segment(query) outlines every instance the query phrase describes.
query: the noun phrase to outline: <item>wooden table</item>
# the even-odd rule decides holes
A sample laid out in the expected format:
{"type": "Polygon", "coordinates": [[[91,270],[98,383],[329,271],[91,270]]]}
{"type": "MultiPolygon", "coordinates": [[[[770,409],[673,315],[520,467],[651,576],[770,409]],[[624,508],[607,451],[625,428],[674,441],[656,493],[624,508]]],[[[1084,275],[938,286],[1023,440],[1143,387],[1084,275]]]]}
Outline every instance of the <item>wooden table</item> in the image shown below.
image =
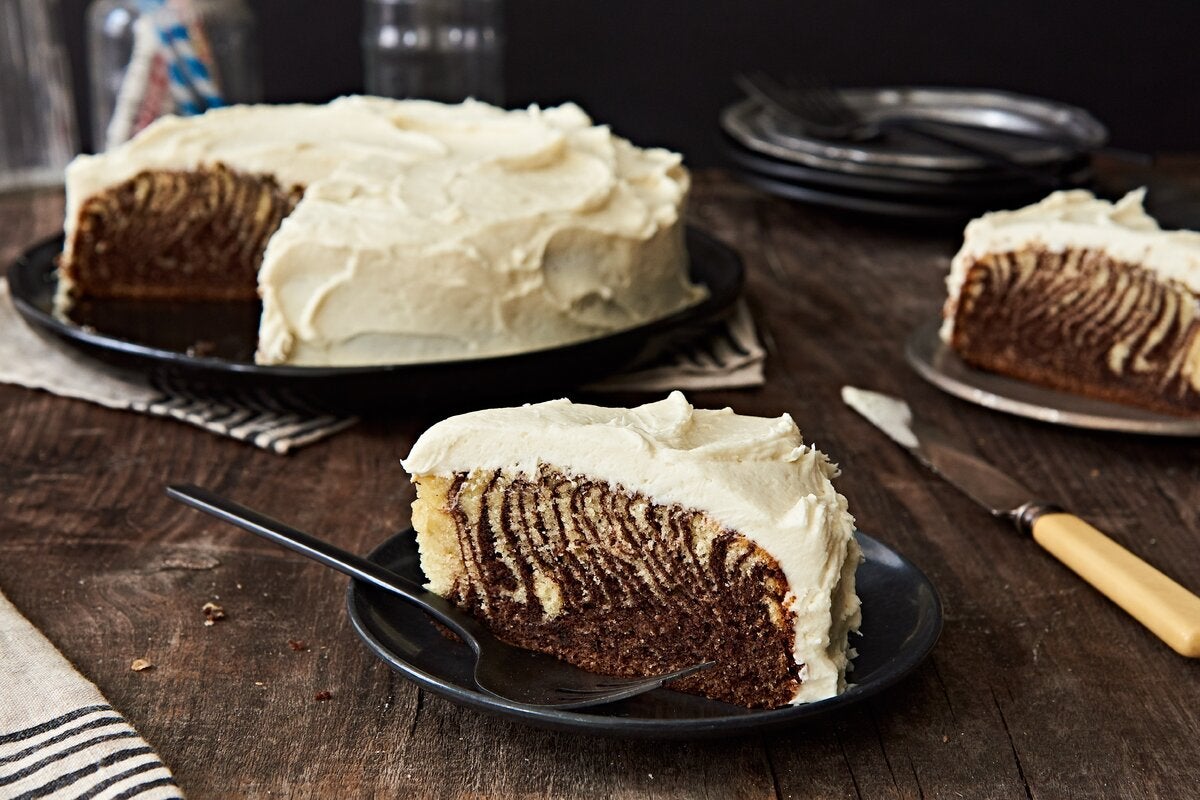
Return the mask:
{"type": "MultiPolygon", "coordinates": [[[[849,383],[904,395],[950,429],[972,434],[994,463],[1087,518],[1191,588],[1200,590],[1200,452],[1195,441],[1091,433],[1025,421],[953,400],[916,377],[902,359],[903,340],[914,327],[937,314],[958,233],[871,222],[769,198],[718,172],[698,175],[692,220],[742,251],[749,273],[748,293],[771,351],[765,388],[693,395],[695,404],[763,415],[793,414],[809,439],[832,455],[845,471],[839,483],[861,528],[899,549],[932,577],[945,603],[945,629],[931,657],[899,686],[834,718],[788,733],[715,742],[655,743],[583,737],[532,729],[461,709],[399,678],[369,653],[348,627],[343,577],[165,499],[163,482],[182,479],[208,486],[363,553],[408,524],[413,492],[398,461],[435,414],[372,419],[330,440],[283,458],[179,424],[11,387],[0,387],[0,587],[159,749],[191,797],[567,797],[608,797],[1123,798],[1200,796],[1200,664],[1179,657],[1045,553],[929,474],[840,403],[839,388],[849,383]],[[229,618],[206,628],[201,607],[210,600],[224,605],[229,618]],[[130,671],[138,656],[154,662],[154,670],[130,671]]],[[[60,227],[61,199],[52,193],[0,201],[0,255],[6,263],[25,244],[60,227]]],[[[1176,200],[1200,197],[1200,162],[1186,161],[1167,169],[1176,200]]]]}

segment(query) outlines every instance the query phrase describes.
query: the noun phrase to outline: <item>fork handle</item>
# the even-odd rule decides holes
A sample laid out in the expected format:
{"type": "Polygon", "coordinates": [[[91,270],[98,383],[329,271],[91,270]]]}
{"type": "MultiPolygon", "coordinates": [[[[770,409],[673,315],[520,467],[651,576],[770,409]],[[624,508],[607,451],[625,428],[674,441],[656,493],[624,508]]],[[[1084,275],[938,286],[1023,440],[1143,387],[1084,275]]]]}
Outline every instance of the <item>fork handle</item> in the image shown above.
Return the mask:
{"type": "Polygon", "coordinates": [[[478,653],[477,634],[485,633],[481,624],[438,595],[390,570],[266,515],[194,485],[170,485],[165,488],[168,496],[189,506],[262,537],[361,581],[390,592],[419,608],[451,629],[478,653]]]}
{"type": "Polygon", "coordinates": [[[990,166],[1012,175],[1021,177],[1048,188],[1060,188],[1063,182],[1060,177],[1034,168],[1017,161],[1000,152],[982,145],[972,143],[944,130],[946,126],[942,126],[928,125],[917,120],[896,118],[879,123],[883,127],[907,132],[945,145],[975,156],[990,166]]]}

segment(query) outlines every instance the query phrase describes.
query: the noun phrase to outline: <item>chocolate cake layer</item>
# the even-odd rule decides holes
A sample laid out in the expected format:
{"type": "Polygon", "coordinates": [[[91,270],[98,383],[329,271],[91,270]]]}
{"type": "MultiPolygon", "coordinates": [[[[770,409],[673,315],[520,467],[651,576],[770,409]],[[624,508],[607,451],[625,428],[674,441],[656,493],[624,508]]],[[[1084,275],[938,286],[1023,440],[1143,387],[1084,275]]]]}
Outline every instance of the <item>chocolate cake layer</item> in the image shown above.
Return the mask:
{"type": "Polygon", "coordinates": [[[1192,366],[1200,359],[1200,299],[1186,287],[1136,265],[1114,261],[1102,251],[1073,249],[1060,253],[1038,250],[991,254],[977,260],[969,267],[957,304],[951,344],[964,360],[975,366],[1055,388],[1099,398],[1187,416],[1200,415],[1200,396],[1193,384],[1192,366]]]}
{"type": "MultiPolygon", "coordinates": [[[[516,645],[554,654],[586,669],[606,674],[631,675],[660,673],[710,659],[715,667],[672,684],[673,688],[755,708],[786,705],[795,695],[802,670],[793,658],[794,616],[784,605],[789,586],[775,559],[743,536],[718,525],[704,514],[674,505],[661,505],[620,487],[569,476],[543,466],[536,480],[492,470],[458,475],[445,482],[444,512],[451,518],[464,570],[449,597],[487,623],[498,636],[516,645]]],[[[428,500],[433,487],[421,485],[421,500],[428,500]]]]}
{"type": "Polygon", "coordinates": [[[192,300],[252,300],[257,298],[257,274],[267,242],[304,193],[301,187],[283,188],[270,176],[239,172],[219,164],[190,171],[148,170],[90,197],[81,207],[72,248],[60,266],[60,277],[73,297],[192,300]]]}

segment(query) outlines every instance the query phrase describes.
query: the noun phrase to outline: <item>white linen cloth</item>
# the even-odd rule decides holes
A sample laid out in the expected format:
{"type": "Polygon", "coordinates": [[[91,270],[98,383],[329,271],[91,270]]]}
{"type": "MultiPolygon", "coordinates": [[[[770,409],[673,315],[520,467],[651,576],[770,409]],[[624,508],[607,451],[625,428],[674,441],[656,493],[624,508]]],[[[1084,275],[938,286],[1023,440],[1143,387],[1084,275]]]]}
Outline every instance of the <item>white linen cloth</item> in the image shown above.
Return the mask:
{"type": "Polygon", "coordinates": [[[95,685],[82,676],[36,628],[0,592],[0,797],[27,800],[65,797],[101,800],[167,800],[183,797],[171,773],[154,750],[107,701],[95,685]]]}

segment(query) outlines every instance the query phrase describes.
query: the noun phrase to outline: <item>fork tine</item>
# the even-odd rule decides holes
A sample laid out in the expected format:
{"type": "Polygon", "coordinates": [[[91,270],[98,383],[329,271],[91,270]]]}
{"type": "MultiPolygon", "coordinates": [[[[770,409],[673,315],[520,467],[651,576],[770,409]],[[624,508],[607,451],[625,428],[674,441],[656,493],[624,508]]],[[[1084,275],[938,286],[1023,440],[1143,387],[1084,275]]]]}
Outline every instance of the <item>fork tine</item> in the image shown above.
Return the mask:
{"type": "Polygon", "coordinates": [[[712,666],[716,662],[703,662],[675,671],[652,677],[621,682],[620,678],[612,678],[618,683],[592,684],[587,688],[540,686],[534,696],[515,695],[508,691],[498,693],[477,678],[478,685],[485,691],[516,702],[567,710],[599,705],[629,698],[660,687],[664,682],[681,678],[712,666]]]}
{"type": "Polygon", "coordinates": [[[641,680],[631,680],[623,681],[618,679],[615,683],[598,683],[586,689],[574,687],[560,687],[557,691],[573,695],[601,695],[617,691],[635,690],[640,693],[644,687],[659,685],[688,676],[712,666],[717,662],[708,661],[696,664],[665,674],[645,678],[641,680]]]}
{"type": "Polygon", "coordinates": [[[790,77],[785,85],[760,70],[749,74],[738,74],[736,81],[746,94],[756,99],[765,106],[790,117],[811,134],[834,138],[857,138],[862,122],[857,113],[819,76],[806,74],[804,78],[790,77]]]}
{"type": "Polygon", "coordinates": [[[802,78],[795,74],[789,75],[787,82],[788,88],[794,88],[796,94],[805,98],[808,102],[823,109],[827,118],[849,123],[858,121],[858,114],[846,102],[844,98],[823,75],[812,72],[804,72],[802,78]]]}
{"type": "Polygon", "coordinates": [[[776,107],[788,114],[803,119],[812,117],[811,109],[807,109],[803,103],[797,103],[794,96],[772,78],[760,71],[752,74],[739,76],[739,84],[747,94],[755,97],[768,106],[776,107]]]}

